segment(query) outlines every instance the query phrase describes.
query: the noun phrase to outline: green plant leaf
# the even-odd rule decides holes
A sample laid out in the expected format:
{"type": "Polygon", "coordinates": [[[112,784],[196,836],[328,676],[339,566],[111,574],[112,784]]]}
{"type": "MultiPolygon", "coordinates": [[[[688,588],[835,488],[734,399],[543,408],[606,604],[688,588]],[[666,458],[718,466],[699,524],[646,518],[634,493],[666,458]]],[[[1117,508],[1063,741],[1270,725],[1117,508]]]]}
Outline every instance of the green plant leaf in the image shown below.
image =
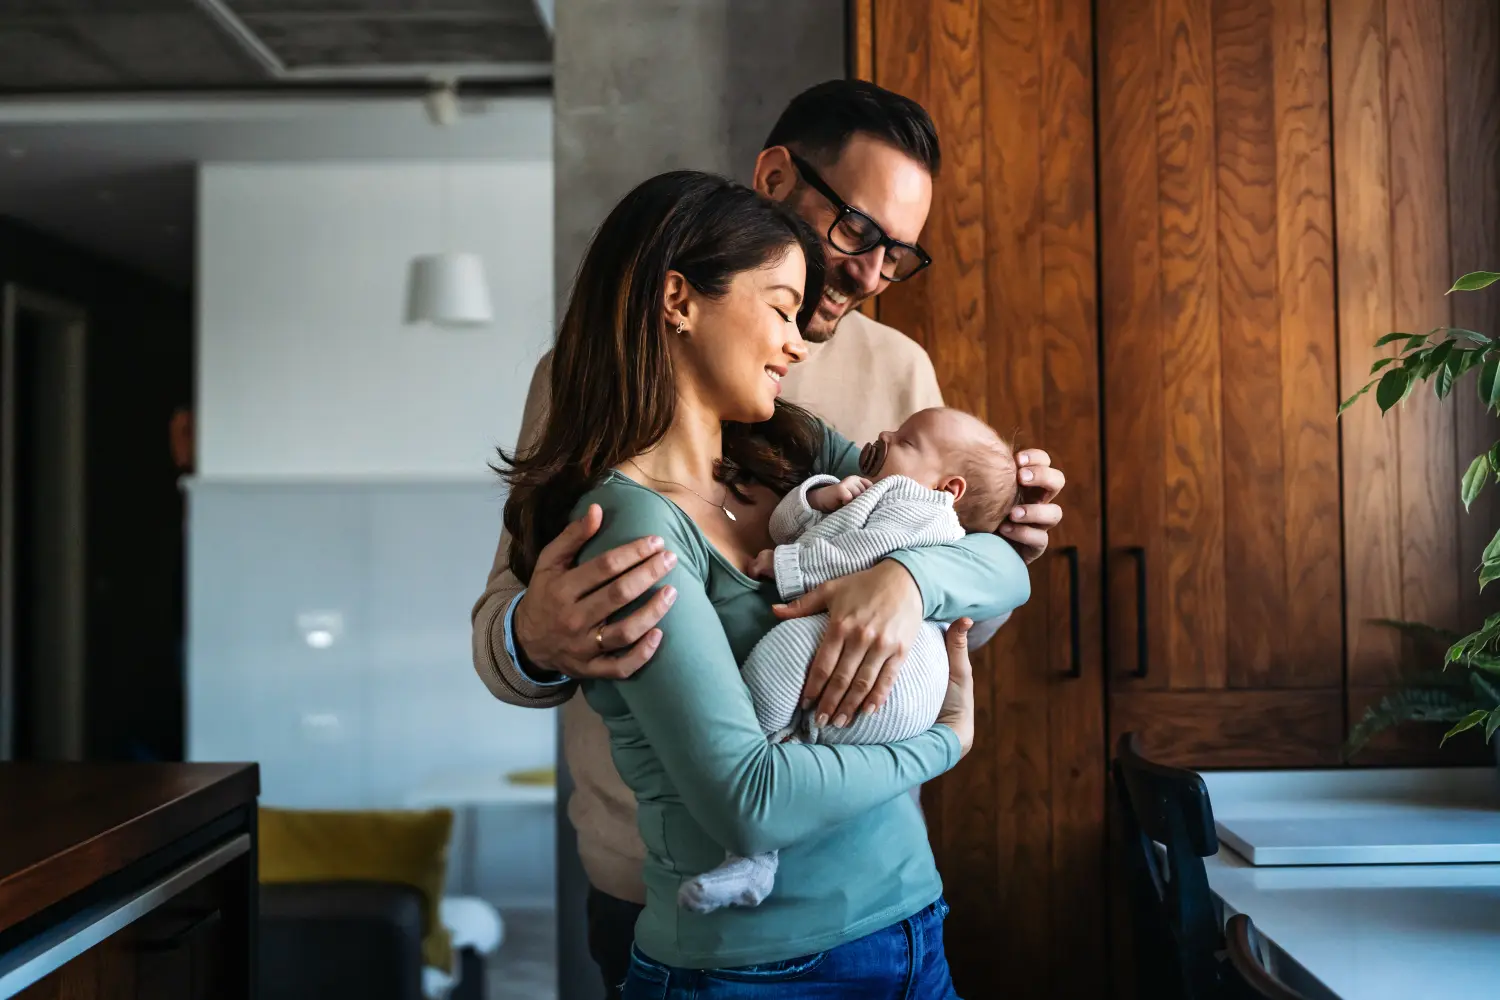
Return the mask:
{"type": "Polygon", "coordinates": [[[1500,529],[1496,533],[1487,545],[1483,552],[1481,559],[1482,563],[1500,560],[1500,529]]]}
{"type": "Polygon", "coordinates": [[[1488,453],[1491,467],[1495,472],[1497,477],[1497,481],[1500,481],[1500,441],[1497,441],[1491,448],[1488,453]]]}
{"type": "Polygon", "coordinates": [[[1351,729],[1346,748],[1352,754],[1362,748],[1373,736],[1386,729],[1403,722],[1458,722],[1475,711],[1483,711],[1477,701],[1452,685],[1443,685],[1440,677],[1435,684],[1424,684],[1414,679],[1411,685],[1385,696],[1380,702],[1368,708],[1358,723],[1351,729]]]}
{"type": "Polygon", "coordinates": [[[1425,623],[1391,618],[1377,618],[1369,620],[1373,624],[1392,629],[1415,638],[1438,640],[1446,644],[1456,641],[1462,638],[1458,633],[1425,623]]]}
{"type": "Polygon", "coordinates": [[[1461,484],[1461,497],[1467,511],[1473,501],[1480,493],[1491,471],[1490,459],[1488,453],[1482,453],[1474,458],[1464,475],[1461,484]]]}
{"type": "Polygon", "coordinates": [[[1425,357],[1420,367],[1418,377],[1424,379],[1429,377],[1443,367],[1446,361],[1453,352],[1457,342],[1452,340],[1445,340],[1426,352],[1425,357]]]}
{"type": "Polygon", "coordinates": [[[1448,739],[1458,734],[1473,728],[1485,722],[1490,713],[1482,708],[1469,713],[1459,720],[1445,733],[1440,742],[1440,746],[1446,743],[1448,739]]]}
{"type": "Polygon", "coordinates": [[[1383,414],[1406,398],[1413,383],[1412,372],[1405,368],[1398,368],[1386,372],[1380,380],[1376,392],[1377,402],[1383,414]]]}
{"type": "MultiPolygon", "coordinates": [[[[1338,414],[1340,415],[1351,406],[1362,396],[1375,386],[1378,380],[1372,380],[1364,385],[1350,397],[1341,403],[1338,409],[1338,414]]],[[[1392,358],[1387,360],[1393,361],[1397,359],[1392,358]]]]}
{"type": "Polygon", "coordinates": [[[1455,379],[1455,375],[1452,365],[1445,364],[1439,370],[1433,384],[1435,393],[1438,399],[1444,399],[1452,390],[1455,379]]]}
{"type": "MultiPolygon", "coordinates": [[[[1496,708],[1500,708],[1500,687],[1491,681],[1479,670],[1471,670],[1467,675],[1477,696],[1496,708]]],[[[1499,667],[1489,672],[1500,671],[1499,667]]]]}
{"type": "Polygon", "coordinates": [[[1457,291],[1474,291],[1483,289],[1500,279],[1500,272],[1484,271],[1475,271],[1460,277],[1449,290],[1448,294],[1457,291]]]}
{"type": "Polygon", "coordinates": [[[1496,398],[1497,385],[1500,381],[1496,379],[1500,372],[1500,355],[1491,355],[1485,359],[1479,378],[1478,388],[1480,400],[1485,407],[1489,408],[1493,406],[1496,398]]]}
{"type": "Polygon", "coordinates": [[[1492,338],[1476,331],[1459,328],[1447,328],[1448,332],[1456,336],[1461,337],[1482,345],[1487,345],[1493,343],[1492,338]]]}
{"type": "Polygon", "coordinates": [[[1402,332],[1391,332],[1382,336],[1375,342],[1374,347],[1379,348],[1395,342],[1399,340],[1411,340],[1415,338],[1426,339],[1426,335],[1419,335],[1402,332]]]}
{"type": "Polygon", "coordinates": [[[1486,743],[1491,740],[1497,728],[1500,728],[1500,707],[1492,710],[1486,718],[1484,734],[1486,743]]]}
{"type": "Polygon", "coordinates": [[[1490,561],[1482,564],[1480,569],[1479,578],[1479,583],[1481,591],[1489,583],[1500,578],[1500,561],[1490,561]]]}
{"type": "Polygon", "coordinates": [[[1372,375],[1377,373],[1382,369],[1400,359],[1395,356],[1389,356],[1387,357],[1382,357],[1372,364],[1370,371],[1372,375]]]}

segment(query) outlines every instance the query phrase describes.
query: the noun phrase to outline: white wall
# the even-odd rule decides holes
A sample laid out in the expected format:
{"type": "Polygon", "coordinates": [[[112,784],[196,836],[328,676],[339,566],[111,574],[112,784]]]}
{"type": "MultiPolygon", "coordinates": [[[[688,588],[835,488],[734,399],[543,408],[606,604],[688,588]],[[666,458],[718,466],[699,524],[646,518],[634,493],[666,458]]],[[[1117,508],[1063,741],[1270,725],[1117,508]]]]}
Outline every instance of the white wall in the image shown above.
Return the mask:
{"type": "Polygon", "coordinates": [[[204,164],[199,175],[197,474],[203,478],[483,477],[497,444],[513,445],[532,368],[550,342],[552,327],[552,164],[544,150],[536,159],[488,162],[344,164],[204,164]],[[406,268],[413,255],[447,249],[476,251],[485,258],[497,320],[488,328],[457,331],[403,326],[406,268]],[[446,183],[448,210],[446,235],[442,207],[446,183]]]}

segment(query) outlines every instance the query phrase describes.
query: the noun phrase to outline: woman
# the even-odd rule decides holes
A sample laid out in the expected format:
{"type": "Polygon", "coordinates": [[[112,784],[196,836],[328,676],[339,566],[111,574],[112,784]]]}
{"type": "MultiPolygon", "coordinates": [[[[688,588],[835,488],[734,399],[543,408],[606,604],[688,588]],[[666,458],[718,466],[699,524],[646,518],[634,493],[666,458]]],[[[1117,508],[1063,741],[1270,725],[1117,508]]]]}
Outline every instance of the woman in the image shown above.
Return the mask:
{"type": "MultiPolygon", "coordinates": [[[[555,345],[551,419],[535,449],[511,459],[505,521],[512,538],[511,567],[527,581],[540,548],[589,504],[603,507],[603,525],[581,560],[630,539],[657,536],[676,562],[664,583],[673,603],[654,638],[660,645],[649,664],[630,680],[591,682],[584,692],[610,729],[615,764],[638,798],[648,895],[625,997],[827,996],[830,983],[849,996],[954,996],[941,946],[942,890],[918,809],[906,791],[954,766],[972,741],[972,698],[963,654],[940,725],[912,740],[884,746],[767,745],[736,665],[773,625],[774,586],[753,581],[744,572],[769,539],[768,516],[781,495],[812,473],[854,474],[859,450],[808,414],[779,400],[781,377],[806,353],[800,329],[821,295],[822,248],[798,217],[725,180],[689,171],[650,179],[628,195],[603,224],[587,253],[555,345]],[[679,882],[718,865],[726,850],[745,856],[780,849],[778,888],[760,907],[698,915],[677,908],[679,882]]],[[[917,581],[931,618],[996,617],[1026,600],[1028,582],[997,536],[973,536],[955,545],[894,554],[917,581]]],[[[966,622],[952,630],[960,647],[966,622]]]]}

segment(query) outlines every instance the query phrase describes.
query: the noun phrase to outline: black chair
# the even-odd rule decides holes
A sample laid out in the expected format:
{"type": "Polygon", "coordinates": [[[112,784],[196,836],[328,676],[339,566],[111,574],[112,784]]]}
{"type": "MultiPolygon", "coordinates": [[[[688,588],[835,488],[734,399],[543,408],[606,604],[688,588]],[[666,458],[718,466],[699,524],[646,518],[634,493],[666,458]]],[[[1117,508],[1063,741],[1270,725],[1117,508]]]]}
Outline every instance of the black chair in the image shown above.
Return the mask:
{"type": "Polygon", "coordinates": [[[1227,923],[1225,934],[1229,961],[1251,996],[1268,1000],[1307,1000],[1304,995],[1289,987],[1276,978],[1264,965],[1257,945],[1258,935],[1250,918],[1243,914],[1235,914],[1227,923]]]}
{"type": "MultiPolygon", "coordinates": [[[[423,915],[421,894],[409,886],[390,883],[350,881],[342,882],[268,884],[260,886],[259,959],[259,996],[265,1000],[324,1000],[356,996],[362,1000],[422,1000],[422,959],[423,915]]],[[[463,975],[448,1000],[483,1000],[486,986],[483,958],[467,947],[456,956],[463,975]]]]}
{"type": "Polygon", "coordinates": [[[1155,763],[1142,756],[1135,733],[1126,733],[1119,739],[1113,773],[1118,802],[1118,835],[1129,889],[1139,996],[1153,1000],[1211,1000],[1244,994],[1223,959],[1224,941],[1202,858],[1217,854],[1218,844],[1207,788],[1198,773],[1155,763]]]}

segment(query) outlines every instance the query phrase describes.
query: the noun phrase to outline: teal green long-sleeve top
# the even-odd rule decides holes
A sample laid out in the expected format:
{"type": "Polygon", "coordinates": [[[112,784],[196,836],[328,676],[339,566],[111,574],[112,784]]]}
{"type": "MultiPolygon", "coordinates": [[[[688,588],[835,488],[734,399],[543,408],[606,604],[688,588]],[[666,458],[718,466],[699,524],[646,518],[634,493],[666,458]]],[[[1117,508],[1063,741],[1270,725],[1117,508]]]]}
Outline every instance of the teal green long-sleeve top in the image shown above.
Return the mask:
{"type": "MultiPolygon", "coordinates": [[[[679,595],[661,623],[663,642],[647,665],[626,681],[585,681],[584,694],[609,727],[614,765],[638,799],[638,821],[646,849],[647,907],[636,928],[636,944],[655,961],[684,968],[723,968],[772,962],[828,950],[904,919],[935,901],[942,891],[920,810],[907,791],[954,766],[961,750],[955,733],[943,725],[902,743],[866,746],[771,745],[765,740],[738,666],[777,620],[769,608],[777,599],[773,582],[752,580],[722,556],[674,503],[618,473],[613,473],[579,500],[577,512],[596,502],[604,512],[602,527],[578,558],[582,561],[624,542],[656,534],[679,559],[662,584],[675,586],[679,595]],[[779,849],[780,867],[774,890],[758,908],[729,907],[704,916],[678,907],[678,884],[723,862],[726,850],[743,856],[779,849]]],[[[1027,568],[1008,543],[994,535],[972,535],[955,544],[894,553],[916,579],[928,619],[992,618],[1014,609],[1030,597],[1027,568]]],[[[827,427],[817,471],[840,476],[856,474],[858,449],[827,427]]]]}

